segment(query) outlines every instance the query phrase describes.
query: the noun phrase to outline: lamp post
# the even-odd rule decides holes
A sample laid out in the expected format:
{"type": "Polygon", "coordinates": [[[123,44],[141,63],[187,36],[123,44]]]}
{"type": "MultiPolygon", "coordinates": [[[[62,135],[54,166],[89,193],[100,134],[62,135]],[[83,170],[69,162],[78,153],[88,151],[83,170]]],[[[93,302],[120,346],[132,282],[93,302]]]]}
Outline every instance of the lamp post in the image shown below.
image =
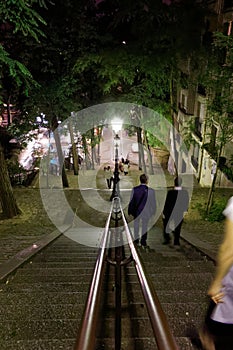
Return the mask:
{"type": "Polygon", "coordinates": [[[118,165],[119,159],[119,151],[118,153],[120,138],[118,134],[121,129],[122,125],[122,121],[120,119],[116,118],[112,120],[112,128],[115,134],[114,139],[115,157],[114,177],[113,184],[113,189],[112,194],[110,200],[111,200],[116,197],[119,197],[119,180],[120,182],[119,175],[119,163],[118,165]]]}
{"type": "Polygon", "coordinates": [[[120,138],[118,134],[121,129],[122,125],[122,120],[115,118],[112,122],[112,128],[115,134],[114,140],[115,156],[115,165],[114,172],[113,189],[112,194],[110,200],[114,202],[114,207],[113,211],[115,215],[114,217],[115,223],[115,287],[116,285],[115,292],[115,303],[116,307],[115,320],[115,349],[118,350],[121,348],[121,290],[122,278],[121,272],[123,256],[122,244],[123,246],[122,237],[122,233],[118,226],[119,216],[120,212],[119,205],[119,180],[120,182],[119,175],[119,169],[118,158],[119,154],[118,152],[119,148],[120,138]]]}

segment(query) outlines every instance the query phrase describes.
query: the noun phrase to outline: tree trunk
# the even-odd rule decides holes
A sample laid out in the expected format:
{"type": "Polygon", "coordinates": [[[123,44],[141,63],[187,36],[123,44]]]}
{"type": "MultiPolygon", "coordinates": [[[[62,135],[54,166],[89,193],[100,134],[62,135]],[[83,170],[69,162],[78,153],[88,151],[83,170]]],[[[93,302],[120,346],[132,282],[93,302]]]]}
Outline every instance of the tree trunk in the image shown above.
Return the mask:
{"type": "Polygon", "coordinates": [[[73,168],[74,172],[74,175],[78,175],[79,173],[79,168],[78,157],[77,153],[76,146],[74,138],[73,129],[73,125],[71,120],[69,120],[69,126],[70,136],[72,148],[73,164],[74,170],[73,168]]]}
{"type": "Polygon", "coordinates": [[[94,164],[95,162],[94,163],[95,155],[95,151],[94,147],[91,147],[91,169],[94,170],[95,168],[94,164]]]}
{"type": "Polygon", "coordinates": [[[14,197],[12,188],[4,156],[3,148],[0,142],[0,202],[2,207],[3,215],[6,218],[11,218],[21,213],[21,211],[17,205],[16,201],[14,197]]]}
{"type": "Polygon", "coordinates": [[[218,169],[218,165],[216,168],[216,172],[215,172],[211,186],[209,191],[207,203],[206,210],[207,214],[211,213],[210,212],[211,206],[212,208],[214,194],[215,190],[215,185],[217,177],[218,169]]]}
{"type": "Polygon", "coordinates": [[[62,179],[63,187],[64,187],[68,188],[69,186],[64,164],[64,159],[63,155],[62,150],[60,139],[57,128],[58,126],[57,120],[56,116],[54,116],[52,122],[52,128],[56,145],[56,146],[58,157],[60,167],[59,168],[59,173],[62,177],[62,179]]]}
{"type": "Polygon", "coordinates": [[[98,138],[97,153],[97,163],[99,166],[101,161],[100,150],[101,135],[102,133],[102,127],[98,127],[98,138]]]}
{"type": "Polygon", "coordinates": [[[145,131],[145,136],[144,141],[145,139],[145,144],[147,151],[148,156],[149,170],[149,174],[152,175],[154,174],[152,159],[152,156],[150,148],[148,141],[146,132],[145,131]]]}
{"type": "Polygon", "coordinates": [[[222,152],[223,146],[221,143],[217,158],[216,171],[214,175],[212,183],[209,191],[207,204],[206,209],[207,214],[209,214],[211,208],[213,203],[213,199],[215,190],[215,185],[217,178],[218,171],[219,167],[219,162],[222,152]]]}
{"type": "Polygon", "coordinates": [[[144,150],[142,142],[142,137],[141,133],[142,131],[141,127],[137,127],[137,136],[139,156],[139,170],[143,170],[144,173],[146,173],[146,168],[144,154],[144,150]]]}
{"type": "Polygon", "coordinates": [[[94,163],[95,165],[95,145],[94,132],[94,128],[92,128],[91,133],[91,169],[94,170],[95,168],[94,163]]]}
{"type": "Polygon", "coordinates": [[[206,121],[205,121],[203,134],[202,145],[201,152],[201,156],[199,168],[199,172],[197,180],[198,182],[199,183],[201,179],[202,175],[203,160],[204,158],[204,150],[203,145],[205,144],[206,130],[206,121]]]}
{"type": "Polygon", "coordinates": [[[85,158],[86,168],[87,170],[91,168],[90,167],[91,162],[88,150],[88,148],[86,140],[85,135],[82,135],[82,142],[84,150],[85,158]]]}
{"type": "Polygon", "coordinates": [[[172,132],[172,138],[171,143],[172,141],[171,150],[173,147],[174,151],[174,155],[173,153],[174,159],[174,164],[175,176],[178,176],[178,172],[177,168],[178,162],[178,157],[179,153],[176,151],[175,134],[175,130],[174,111],[174,102],[173,93],[174,89],[173,84],[174,86],[173,79],[173,69],[171,69],[171,71],[169,83],[170,104],[170,110],[172,122],[172,127],[173,125],[172,132]]]}
{"type": "Polygon", "coordinates": [[[7,102],[7,109],[6,107],[7,111],[7,120],[8,126],[10,126],[12,122],[11,113],[11,102],[10,104],[11,99],[11,95],[8,95],[7,102]]]}
{"type": "Polygon", "coordinates": [[[142,170],[142,164],[141,153],[139,147],[139,142],[140,136],[139,136],[141,131],[140,128],[137,127],[136,130],[137,135],[138,149],[138,166],[139,170],[142,170]]]}

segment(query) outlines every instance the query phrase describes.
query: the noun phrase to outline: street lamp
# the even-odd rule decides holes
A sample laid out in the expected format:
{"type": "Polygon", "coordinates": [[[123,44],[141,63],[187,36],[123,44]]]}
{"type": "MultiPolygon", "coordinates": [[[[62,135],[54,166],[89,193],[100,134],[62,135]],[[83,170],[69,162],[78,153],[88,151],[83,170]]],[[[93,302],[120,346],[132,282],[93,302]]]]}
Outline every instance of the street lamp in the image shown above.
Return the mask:
{"type": "Polygon", "coordinates": [[[122,127],[122,122],[120,119],[116,118],[115,117],[112,121],[112,128],[115,134],[114,138],[115,156],[114,178],[113,183],[113,189],[112,194],[110,200],[111,200],[114,198],[119,197],[119,180],[120,182],[119,175],[119,167],[118,163],[119,159],[119,151],[118,153],[120,138],[118,134],[122,127]]]}

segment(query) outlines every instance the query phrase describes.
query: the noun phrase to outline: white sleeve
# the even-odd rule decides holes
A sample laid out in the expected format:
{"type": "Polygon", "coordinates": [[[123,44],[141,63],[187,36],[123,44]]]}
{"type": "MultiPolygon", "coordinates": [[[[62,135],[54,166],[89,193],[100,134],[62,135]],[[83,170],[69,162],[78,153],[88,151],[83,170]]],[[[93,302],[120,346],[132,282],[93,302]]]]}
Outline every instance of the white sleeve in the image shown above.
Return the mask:
{"type": "Polygon", "coordinates": [[[233,222],[233,195],[229,200],[225,209],[223,212],[223,213],[229,220],[233,222]]]}

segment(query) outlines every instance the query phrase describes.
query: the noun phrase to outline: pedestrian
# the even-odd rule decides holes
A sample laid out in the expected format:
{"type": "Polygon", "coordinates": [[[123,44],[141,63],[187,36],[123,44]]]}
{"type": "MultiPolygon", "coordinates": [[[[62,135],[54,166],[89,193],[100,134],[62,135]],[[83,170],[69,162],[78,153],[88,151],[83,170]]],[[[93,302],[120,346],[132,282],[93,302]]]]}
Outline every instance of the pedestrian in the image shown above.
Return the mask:
{"type": "Polygon", "coordinates": [[[174,246],[180,246],[180,236],[181,228],[183,221],[184,213],[187,211],[189,203],[189,198],[188,191],[181,187],[182,183],[181,177],[176,177],[174,181],[174,188],[168,191],[167,194],[163,211],[163,236],[164,240],[163,244],[169,244],[171,240],[170,234],[173,233],[174,237],[174,246]]]}
{"type": "Polygon", "coordinates": [[[148,223],[151,217],[155,214],[156,208],[156,202],[155,193],[154,189],[148,187],[148,178],[146,174],[142,174],[140,177],[140,185],[133,188],[131,192],[130,202],[128,208],[128,214],[134,216],[134,235],[135,243],[139,245],[139,240],[142,247],[147,249],[147,237],[148,223]],[[141,236],[139,235],[139,231],[140,221],[141,223],[141,236]]]}
{"type": "Polygon", "coordinates": [[[78,163],[80,170],[82,166],[83,159],[79,154],[78,157],[78,163]]]}
{"type": "Polygon", "coordinates": [[[124,170],[124,158],[121,158],[121,161],[119,163],[119,169],[122,173],[124,170]]]}
{"type": "Polygon", "coordinates": [[[203,328],[199,334],[202,345],[205,350],[233,350],[233,195],[229,200],[223,213],[226,217],[225,222],[225,230],[224,237],[219,249],[216,261],[216,267],[215,276],[209,288],[208,293],[210,301],[203,328]]]}
{"type": "Polygon", "coordinates": [[[59,165],[58,156],[56,155],[54,155],[50,161],[50,165],[51,173],[52,175],[56,175],[59,176],[59,165]]]}
{"type": "Polygon", "coordinates": [[[125,162],[123,165],[123,169],[124,175],[128,175],[129,171],[129,164],[125,162]]]}
{"type": "Polygon", "coordinates": [[[113,179],[113,174],[110,166],[106,166],[108,167],[104,168],[105,177],[107,184],[108,188],[111,189],[111,187],[113,179]]]}

